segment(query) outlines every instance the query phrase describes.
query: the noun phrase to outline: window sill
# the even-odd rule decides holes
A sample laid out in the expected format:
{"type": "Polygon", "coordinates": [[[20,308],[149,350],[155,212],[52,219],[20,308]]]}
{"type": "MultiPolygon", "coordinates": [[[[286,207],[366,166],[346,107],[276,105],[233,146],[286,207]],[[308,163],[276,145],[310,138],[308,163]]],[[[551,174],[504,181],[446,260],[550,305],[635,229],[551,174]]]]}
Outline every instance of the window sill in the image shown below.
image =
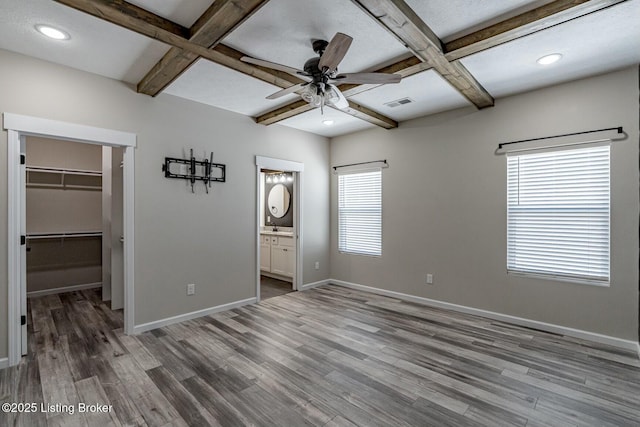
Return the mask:
{"type": "Polygon", "coordinates": [[[507,274],[519,277],[532,278],[553,281],[572,283],[576,284],[603,287],[607,288],[610,287],[610,280],[606,282],[599,281],[595,280],[591,280],[586,278],[574,278],[570,277],[539,273],[519,271],[515,270],[507,270],[507,274]]]}
{"type": "Polygon", "coordinates": [[[350,255],[362,256],[367,257],[380,258],[381,256],[381,254],[369,254],[354,252],[342,251],[338,250],[339,254],[350,255]]]}

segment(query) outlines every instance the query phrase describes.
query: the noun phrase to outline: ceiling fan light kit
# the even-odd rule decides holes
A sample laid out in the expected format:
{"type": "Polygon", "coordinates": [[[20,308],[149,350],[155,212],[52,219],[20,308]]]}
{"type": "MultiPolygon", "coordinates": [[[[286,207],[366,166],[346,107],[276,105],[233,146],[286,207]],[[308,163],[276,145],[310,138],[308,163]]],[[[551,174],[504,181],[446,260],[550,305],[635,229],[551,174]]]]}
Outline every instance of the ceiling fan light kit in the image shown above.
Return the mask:
{"type": "Polygon", "coordinates": [[[276,99],[303,89],[299,94],[304,101],[315,107],[319,107],[323,115],[324,106],[328,105],[341,110],[349,107],[349,103],[337,86],[332,83],[365,84],[378,84],[376,85],[399,83],[403,77],[397,74],[375,73],[360,73],[338,74],[338,66],[348,51],[353,40],[350,36],[337,32],[330,42],[323,40],[313,40],[312,49],[320,56],[311,58],[304,63],[303,71],[284,65],[245,56],[240,59],[245,62],[289,73],[306,81],[281,90],[266,97],[268,99],[276,99]]]}
{"type": "Polygon", "coordinates": [[[304,101],[316,107],[319,107],[321,103],[321,95],[318,94],[318,87],[313,84],[308,84],[305,89],[300,95],[304,101]]]}

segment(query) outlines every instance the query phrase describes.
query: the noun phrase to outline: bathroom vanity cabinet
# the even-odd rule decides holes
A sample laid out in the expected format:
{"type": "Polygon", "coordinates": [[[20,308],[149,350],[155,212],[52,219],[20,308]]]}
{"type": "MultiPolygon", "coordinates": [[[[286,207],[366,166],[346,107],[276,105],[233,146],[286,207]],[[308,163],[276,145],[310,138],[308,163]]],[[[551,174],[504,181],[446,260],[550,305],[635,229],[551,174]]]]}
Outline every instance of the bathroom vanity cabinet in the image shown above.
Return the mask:
{"type": "Polygon", "coordinates": [[[271,273],[274,277],[286,280],[292,281],[295,275],[296,255],[296,251],[294,238],[291,233],[284,233],[273,232],[260,235],[260,265],[261,273],[271,273]]]}

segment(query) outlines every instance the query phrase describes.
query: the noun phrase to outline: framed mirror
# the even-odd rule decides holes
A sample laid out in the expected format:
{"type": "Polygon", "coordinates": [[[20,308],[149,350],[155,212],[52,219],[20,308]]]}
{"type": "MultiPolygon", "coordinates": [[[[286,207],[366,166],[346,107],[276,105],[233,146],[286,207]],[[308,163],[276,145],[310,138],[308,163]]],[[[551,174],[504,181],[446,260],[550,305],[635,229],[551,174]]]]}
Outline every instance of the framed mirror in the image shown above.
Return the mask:
{"type": "Polygon", "coordinates": [[[276,218],[281,218],[285,216],[288,211],[290,207],[290,201],[291,197],[290,193],[288,189],[285,185],[281,184],[276,184],[270,191],[268,197],[268,207],[270,214],[276,218]]]}

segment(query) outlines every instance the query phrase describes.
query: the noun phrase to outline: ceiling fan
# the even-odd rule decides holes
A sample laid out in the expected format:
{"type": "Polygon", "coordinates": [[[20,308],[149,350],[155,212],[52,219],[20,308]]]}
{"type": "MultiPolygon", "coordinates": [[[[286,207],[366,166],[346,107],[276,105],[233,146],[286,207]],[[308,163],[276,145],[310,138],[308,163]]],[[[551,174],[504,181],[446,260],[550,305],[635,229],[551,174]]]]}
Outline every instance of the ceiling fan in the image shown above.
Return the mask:
{"type": "Polygon", "coordinates": [[[285,72],[301,78],[306,81],[281,90],[266,97],[268,99],[275,99],[305,88],[300,95],[302,99],[315,107],[320,107],[323,114],[324,105],[329,105],[339,109],[347,108],[349,104],[345,97],[335,84],[349,83],[354,84],[380,84],[399,83],[403,77],[397,74],[375,73],[352,73],[338,74],[338,66],[346,54],[353,40],[351,36],[338,32],[330,42],[323,40],[316,40],[312,42],[313,49],[319,56],[307,60],[302,70],[287,66],[246,56],[241,57],[241,61],[285,72]]]}

